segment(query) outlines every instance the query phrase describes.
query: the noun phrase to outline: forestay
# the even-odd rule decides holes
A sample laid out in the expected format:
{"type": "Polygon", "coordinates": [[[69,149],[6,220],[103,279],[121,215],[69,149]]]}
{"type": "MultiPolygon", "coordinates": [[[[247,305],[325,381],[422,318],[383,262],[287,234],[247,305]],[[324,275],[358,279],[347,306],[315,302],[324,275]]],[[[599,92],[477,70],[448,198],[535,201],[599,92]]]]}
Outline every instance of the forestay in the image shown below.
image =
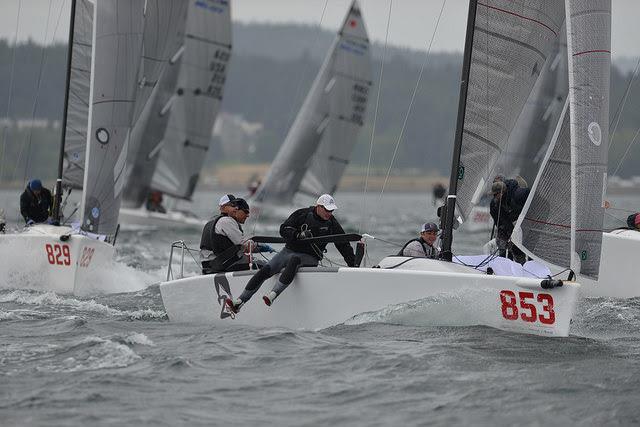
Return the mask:
{"type": "Polygon", "coordinates": [[[369,42],[358,2],[354,1],[336,38],[333,43],[291,128],[270,169],[263,184],[258,191],[257,200],[273,203],[290,203],[298,190],[314,196],[334,192],[348,163],[359,132],[362,127],[371,87],[371,63],[369,42]]]}
{"type": "Polygon", "coordinates": [[[154,152],[160,152],[156,148],[161,144],[169,117],[168,109],[164,109],[174,93],[177,80],[177,68],[175,64],[177,60],[171,61],[182,50],[187,7],[185,0],[148,0],[145,13],[142,60],[138,81],[126,173],[126,185],[123,198],[123,205],[130,207],[139,207],[147,197],[158,157],[154,152]]]}
{"type": "Polygon", "coordinates": [[[134,101],[136,79],[142,45],[143,15],[144,0],[99,0],[95,6],[94,13],[92,74],[88,128],[89,129],[86,159],[86,172],[84,178],[82,205],[82,230],[103,235],[114,235],[117,229],[121,195],[124,182],[124,173],[134,101]]]}
{"type": "Polygon", "coordinates": [[[200,0],[189,2],[184,40],[184,51],[178,61],[179,65],[176,94],[170,106],[170,114],[157,167],[153,176],[152,187],[177,198],[190,199],[195,189],[203,163],[211,141],[213,125],[222,100],[228,65],[231,55],[231,28],[230,5],[228,0],[200,0]]]}
{"type": "Polygon", "coordinates": [[[569,99],[563,110],[563,116],[531,193],[511,238],[529,254],[588,277],[597,278],[599,269],[604,211],[603,204],[606,181],[608,143],[611,7],[610,0],[585,1],[566,0],[569,71],[569,99]]]}
{"type": "Polygon", "coordinates": [[[489,2],[478,2],[474,30],[468,91],[463,130],[457,199],[458,208],[463,217],[467,216],[486,188],[486,182],[507,144],[508,139],[559,34],[564,20],[564,10],[562,2],[555,0],[531,0],[520,2],[497,0],[489,2]]]}
{"type": "Polygon", "coordinates": [[[94,4],[88,0],[78,0],[76,4],[74,30],[73,37],[71,66],[69,86],[69,93],[67,109],[67,120],[64,147],[64,158],[63,183],[64,187],[82,188],[84,176],[86,144],[87,140],[87,124],[88,120],[91,72],[92,43],[93,23],[93,14],[94,4]]]}

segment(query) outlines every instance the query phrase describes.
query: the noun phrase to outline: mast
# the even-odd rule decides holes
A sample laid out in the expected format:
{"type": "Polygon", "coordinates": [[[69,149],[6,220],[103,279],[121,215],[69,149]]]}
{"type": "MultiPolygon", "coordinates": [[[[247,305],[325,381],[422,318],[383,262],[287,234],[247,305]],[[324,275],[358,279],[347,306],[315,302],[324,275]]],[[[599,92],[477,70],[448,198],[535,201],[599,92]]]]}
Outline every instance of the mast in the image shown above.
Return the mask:
{"type": "Polygon", "coordinates": [[[477,0],[469,0],[469,7],[465,43],[459,101],[456,129],[449,187],[445,211],[445,220],[442,238],[443,239],[441,256],[443,260],[452,261],[452,256],[453,224],[455,212],[458,182],[459,179],[463,179],[464,175],[464,168],[460,168],[460,159],[467,99],[468,87],[471,64],[473,40],[477,5],[477,0]]]}
{"type": "Polygon", "coordinates": [[[64,157],[67,119],[69,94],[71,74],[71,70],[73,47],[73,41],[75,18],[76,0],[72,0],[71,5],[68,43],[67,58],[67,63],[64,104],[61,132],[61,139],[59,155],[58,171],[54,193],[55,197],[52,215],[55,224],[59,224],[61,215],[60,209],[62,201],[62,179],[64,164],[64,157]]]}

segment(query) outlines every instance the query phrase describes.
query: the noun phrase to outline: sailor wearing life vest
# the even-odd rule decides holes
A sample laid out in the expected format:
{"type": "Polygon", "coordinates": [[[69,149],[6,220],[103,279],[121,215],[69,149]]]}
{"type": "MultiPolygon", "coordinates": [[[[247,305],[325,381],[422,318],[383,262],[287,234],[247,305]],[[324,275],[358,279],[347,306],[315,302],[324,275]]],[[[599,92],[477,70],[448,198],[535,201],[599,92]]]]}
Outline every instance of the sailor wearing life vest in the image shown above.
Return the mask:
{"type": "MultiPolygon", "coordinates": [[[[325,194],[318,198],[315,206],[299,209],[292,213],[289,217],[280,227],[280,234],[286,241],[286,246],[250,279],[240,297],[234,300],[228,299],[226,303],[230,310],[235,312],[255,294],[264,281],[276,274],[282,272],[272,291],[263,297],[263,301],[270,306],[275,298],[292,282],[298,269],[303,266],[316,267],[323,256],[327,243],[312,243],[301,241],[308,238],[339,234],[346,234],[337,219],[332,215],[337,206],[331,195],[325,194]]],[[[336,242],[335,245],[343,257],[347,265],[351,267],[355,265],[355,257],[354,250],[348,242],[336,242]]]]}
{"type": "Polygon", "coordinates": [[[437,238],[438,228],[437,224],[430,222],[422,225],[420,233],[420,237],[411,240],[405,244],[398,254],[400,256],[429,258],[436,259],[439,255],[439,249],[434,245],[437,238]]]}
{"type": "Polygon", "coordinates": [[[258,245],[245,238],[242,227],[250,213],[249,205],[244,199],[236,198],[232,195],[225,195],[220,200],[219,204],[221,213],[206,224],[203,230],[200,246],[200,253],[203,270],[203,274],[208,274],[227,271],[249,270],[249,261],[244,252],[275,252],[271,246],[262,244],[258,245]]]}

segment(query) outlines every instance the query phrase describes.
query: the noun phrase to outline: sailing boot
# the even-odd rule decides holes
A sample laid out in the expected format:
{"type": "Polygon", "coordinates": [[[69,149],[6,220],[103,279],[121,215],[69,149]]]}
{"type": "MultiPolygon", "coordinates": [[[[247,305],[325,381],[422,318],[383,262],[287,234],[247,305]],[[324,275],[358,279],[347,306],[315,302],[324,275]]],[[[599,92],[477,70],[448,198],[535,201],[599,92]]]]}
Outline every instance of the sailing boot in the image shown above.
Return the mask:
{"type": "Polygon", "coordinates": [[[268,294],[263,296],[263,300],[264,302],[267,306],[271,306],[274,300],[277,298],[278,294],[274,291],[273,290],[268,293],[268,294]]]}
{"type": "Polygon", "coordinates": [[[235,298],[237,299],[233,300],[230,298],[226,298],[225,303],[226,306],[229,311],[234,314],[237,314],[244,303],[240,298],[235,298]]]}

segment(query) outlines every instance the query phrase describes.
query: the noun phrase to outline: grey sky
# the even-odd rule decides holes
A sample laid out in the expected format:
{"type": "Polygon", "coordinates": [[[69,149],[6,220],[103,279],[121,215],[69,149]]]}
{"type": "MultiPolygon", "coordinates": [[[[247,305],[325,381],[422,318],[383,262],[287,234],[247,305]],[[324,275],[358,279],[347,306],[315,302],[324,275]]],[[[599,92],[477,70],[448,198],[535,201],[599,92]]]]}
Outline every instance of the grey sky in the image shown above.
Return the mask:
{"type": "MultiPolygon", "coordinates": [[[[68,10],[71,0],[0,0],[2,4],[0,19],[0,38],[13,40],[16,29],[16,22],[20,6],[20,16],[18,28],[18,40],[25,40],[29,37],[39,42],[65,39],[68,26],[68,10]],[[49,11],[50,18],[47,26],[49,11]]],[[[312,25],[318,25],[325,3],[327,6],[322,27],[333,30],[338,27],[351,0],[232,0],[232,19],[243,22],[294,22],[312,25]]],[[[392,0],[392,5],[389,38],[391,44],[424,50],[433,33],[437,16],[444,0],[392,0]]],[[[614,56],[640,56],[640,26],[637,22],[640,15],[640,0],[612,0],[613,8],[612,52],[614,56]]],[[[461,51],[463,46],[467,4],[467,0],[447,0],[433,47],[434,51],[461,51]]],[[[383,42],[385,37],[390,0],[360,0],[368,31],[373,40],[383,42]]]]}

